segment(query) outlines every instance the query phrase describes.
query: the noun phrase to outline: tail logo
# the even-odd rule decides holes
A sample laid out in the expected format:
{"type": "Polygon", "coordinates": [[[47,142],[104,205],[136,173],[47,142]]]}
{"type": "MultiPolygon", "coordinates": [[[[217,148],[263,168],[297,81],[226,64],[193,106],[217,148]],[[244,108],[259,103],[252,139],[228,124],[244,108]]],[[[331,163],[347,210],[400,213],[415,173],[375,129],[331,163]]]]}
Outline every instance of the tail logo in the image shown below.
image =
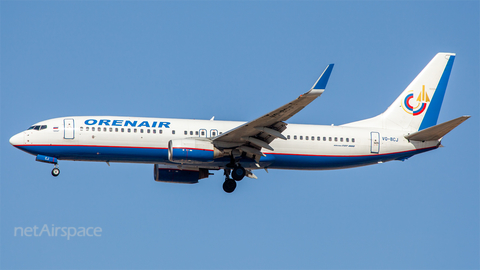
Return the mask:
{"type": "Polygon", "coordinates": [[[428,104],[426,103],[430,103],[430,99],[426,91],[425,90],[425,85],[422,85],[422,90],[418,95],[416,99],[416,104],[412,105],[411,101],[414,97],[414,95],[413,90],[409,91],[402,103],[402,107],[407,113],[412,115],[414,116],[422,114],[425,111],[428,104]]]}

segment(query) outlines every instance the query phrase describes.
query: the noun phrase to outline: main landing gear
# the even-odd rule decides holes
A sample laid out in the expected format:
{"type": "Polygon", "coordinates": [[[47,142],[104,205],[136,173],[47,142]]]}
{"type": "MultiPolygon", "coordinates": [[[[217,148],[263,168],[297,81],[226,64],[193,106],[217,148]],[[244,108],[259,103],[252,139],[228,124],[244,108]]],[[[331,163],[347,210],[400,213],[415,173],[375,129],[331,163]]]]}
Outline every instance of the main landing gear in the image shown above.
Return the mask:
{"type": "Polygon", "coordinates": [[[243,179],[246,174],[246,170],[239,164],[238,164],[233,167],[233,169],[228,168],[224,169],[225,181],[223,185],[223,188],[225,192],[230,193],[234,191],[237,185],[236,181],[240,181],[243,179]],[[230,173],[231,175],[232,178],[230,178],[230,173]]]}
{"type": "Polygon", "coordinates": [[[244,178],[246,174],[246,170],[240,165],[233,167],[233,169],[231,175],[233,179],[233,180],[240,181],[244,178]]]}

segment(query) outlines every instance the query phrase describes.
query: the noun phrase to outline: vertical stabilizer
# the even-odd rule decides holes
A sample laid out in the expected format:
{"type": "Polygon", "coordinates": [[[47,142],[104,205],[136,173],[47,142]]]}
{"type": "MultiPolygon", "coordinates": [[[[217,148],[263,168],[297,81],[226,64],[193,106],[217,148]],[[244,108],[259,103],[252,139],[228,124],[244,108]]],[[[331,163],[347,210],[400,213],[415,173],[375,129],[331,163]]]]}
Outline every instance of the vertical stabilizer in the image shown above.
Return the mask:
{"type": "Polygon", "coordinates": [[[455,53],[438,53],[417,76],[383,114],[372,118],[347,124],[344,126],[369,127],[374,127],[412,131],[422,130],[432,126],[436,125],[442,103],[455,57],[455,53]]]}

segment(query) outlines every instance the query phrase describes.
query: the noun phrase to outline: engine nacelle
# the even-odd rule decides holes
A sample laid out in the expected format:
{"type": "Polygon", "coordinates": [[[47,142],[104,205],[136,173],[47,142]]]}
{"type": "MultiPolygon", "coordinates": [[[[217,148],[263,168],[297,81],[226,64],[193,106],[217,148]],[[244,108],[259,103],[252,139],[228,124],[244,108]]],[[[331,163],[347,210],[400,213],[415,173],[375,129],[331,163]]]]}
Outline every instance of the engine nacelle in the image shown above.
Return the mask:
{"type": "Polygon", "coordinates": [[[224,153],[216,148],[214,146],[211,142],[207,140],[195,139],[179,139],[177,140],[170,140],[168,144],[168,157],[169,161],[173,162],[184,163],[194,163],[209,162],[213,162],[214,159],[219,158],[224,156],[224,153]]]}
{"type": "Polygon", "coordinates": [[[207,178],[209,175],[209,170],[200,168],[196,169],[182,170],[177,167],[173,167],[163,165],[155,164],[154,167],[154,180],[158,182],[182,183],[191,184],[198,183],[199,179],[207,178]]]}

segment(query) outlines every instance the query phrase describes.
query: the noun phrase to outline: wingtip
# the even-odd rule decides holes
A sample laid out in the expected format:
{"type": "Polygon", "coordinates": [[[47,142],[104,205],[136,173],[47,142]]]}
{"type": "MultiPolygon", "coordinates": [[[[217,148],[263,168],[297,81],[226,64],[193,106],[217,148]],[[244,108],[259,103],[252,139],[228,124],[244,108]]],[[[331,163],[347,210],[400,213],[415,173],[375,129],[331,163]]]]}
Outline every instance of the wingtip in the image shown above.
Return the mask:
{"type": "Polygon", "coordinates": [[[321,75],[316,82],[312,88],[313,89],[317,90],[321,89],[325,89],[332,71],[334,66],[333,62],[332,64],[329,64],[321,75]]]}

